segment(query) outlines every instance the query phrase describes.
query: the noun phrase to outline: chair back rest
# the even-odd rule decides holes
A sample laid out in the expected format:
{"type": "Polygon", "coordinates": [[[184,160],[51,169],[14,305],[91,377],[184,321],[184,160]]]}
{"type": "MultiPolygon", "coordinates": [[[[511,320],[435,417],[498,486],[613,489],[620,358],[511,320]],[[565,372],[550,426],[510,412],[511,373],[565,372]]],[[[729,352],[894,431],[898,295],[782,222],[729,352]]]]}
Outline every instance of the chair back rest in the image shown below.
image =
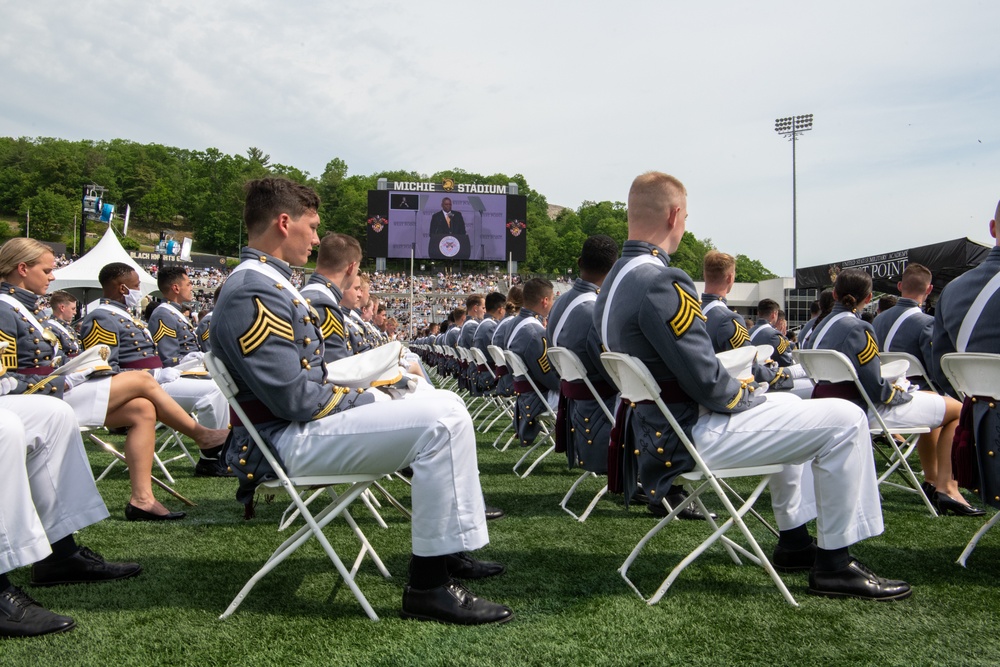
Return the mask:
{"type": "Polygon", "coordinates": [[[480,348],[475,347],[469,349],[473,361],[478,365],[488,366],[488,361],[485,355],[480,348]]]}
{"type": "Polygon", "coordinates": [[[1000,355],[984,353],[950,353],[943,356],[940,361],[942,370],[954,388],[964,396],[982,396],[1000,399],[1000,355]]]}
{"type": "Polygon", "coordinates": [[[526,366],[522,359],[514,352],[508,350],[503,352],[506,360],[506,364],[510,369],[511,373],[515,376],[522,376],[530,381],[531,379],[526,366]]]}
{"type": "Polygon", "coordinates": [[[226,367],[212,352],[206,352],[203,359],[205,365],[210,375],[219,387],[228,402],[237,395],[237,385],[226,367]]]}
{"type": "MultiPolygon", "coordinates": [[[[858,382],[858,376],[850,360],[841,352],[834,350],[810,350],[793,350],[793,356],[814,382],[824,381],[829,382],[858,382]]],[[[863,392],[863,388],[858,387],[863,392]]]]}
{"type": "Polygon", "coordinates": [[[628,400],[632,402],[645,401],[654,401],[658,399],[660,391],[657,383],[648,369],[640,360],[623,353],[606,352],[601,354],[601,361],[610,376],[621,392],[622,400],[628,400]]]}
{"type": "Polygon", "coordinates": [[[498,366],[502,366],[506,367],[507,363],[503,350],[498,346],[492,344],[487,346],[487,350],[492,358],[495,365],[498,366]]]}
{"type": "Polygon", "coordinates": [[[904,360],[909,363],[909,368],[906,374],[907,377],[920,376],[931,390],[937,392],[937,389],[923,365],[914,355],[906,352],[880,352],[881,363],[885,364],[897,361],[904,360]]]}
{"type": "Polygon", "coordinates": [[[561,378],[568,382],[582,381],[587,378],[586,370],[578,356],[573,351],[566,348],[556,346],[547,348],[547,356],[561,378]]]}

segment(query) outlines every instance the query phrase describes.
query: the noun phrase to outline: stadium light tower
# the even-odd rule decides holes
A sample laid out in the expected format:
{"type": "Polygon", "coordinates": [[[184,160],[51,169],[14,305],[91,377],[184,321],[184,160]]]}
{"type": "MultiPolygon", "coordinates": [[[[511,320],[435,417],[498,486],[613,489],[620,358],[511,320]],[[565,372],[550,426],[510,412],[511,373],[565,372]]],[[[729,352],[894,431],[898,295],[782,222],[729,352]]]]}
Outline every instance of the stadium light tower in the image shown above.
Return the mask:
{"type": "Polygon", "coordinates": [[[792,277],[795,278],[797,267],[797,216],[796,193],[796,144],[798,136],[802,133],[812,129],[813,121],[813,114],[802,115],[775,119],[775,132],[785,137],[792,143],[793,174],[793,268],[792,277]]]}

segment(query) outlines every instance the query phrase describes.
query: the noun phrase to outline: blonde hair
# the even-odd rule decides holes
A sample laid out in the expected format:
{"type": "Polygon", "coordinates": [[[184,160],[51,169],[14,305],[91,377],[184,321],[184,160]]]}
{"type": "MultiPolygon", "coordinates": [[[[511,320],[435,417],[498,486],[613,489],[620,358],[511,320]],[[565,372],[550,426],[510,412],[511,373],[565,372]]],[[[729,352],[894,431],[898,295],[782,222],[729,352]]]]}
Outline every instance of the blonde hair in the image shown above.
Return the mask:
{"type": "Polygon", "coordinates": [[[682,183],[673,176],[660,172],[651,171],[636,177],[631,186],[628,197],[628,218],[630,223],[643,223],[661,216],[672,208],[681,203],[681,198],[687,195],[686,189],[682,183]]]}
{"type": "Polygon", "coordinates": [[[0,278],[5,279],[13,273],[21,263],[34,267],[45,253],[54,254],[50,247],[36,240],[28,238],[15,238],[4,243],[0,250],[0,278]]]}
{"type": "Polygon", "coordinates": [[[715,250],[710,250],[705,256],[703,262],[703,272],[705,281],[718,282],[725,280],[731,271],[735,271],[736,260],[731,255],[715,250]]]}

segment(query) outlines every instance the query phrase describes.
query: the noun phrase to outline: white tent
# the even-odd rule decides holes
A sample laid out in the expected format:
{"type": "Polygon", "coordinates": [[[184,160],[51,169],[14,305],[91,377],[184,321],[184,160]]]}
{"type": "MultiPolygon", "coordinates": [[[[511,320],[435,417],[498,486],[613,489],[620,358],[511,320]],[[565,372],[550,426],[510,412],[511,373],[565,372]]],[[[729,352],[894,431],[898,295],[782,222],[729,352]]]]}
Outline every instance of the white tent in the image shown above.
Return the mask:
{"type": "Polygon", "coordinates": [[[146,295],[158,290],[156,279],[131,258],[118,239],[110,224],[108,229],[98,244],[80,258],[67,266],[54,271],[55,279],[49,286],[48,291],[64,290],[70,292],[82,303],[86,304],[101,295],[101,286],[98,277],[100,270],[109,263],[121,262],[132,266],[139,275],[141,292],[146,295]]]}

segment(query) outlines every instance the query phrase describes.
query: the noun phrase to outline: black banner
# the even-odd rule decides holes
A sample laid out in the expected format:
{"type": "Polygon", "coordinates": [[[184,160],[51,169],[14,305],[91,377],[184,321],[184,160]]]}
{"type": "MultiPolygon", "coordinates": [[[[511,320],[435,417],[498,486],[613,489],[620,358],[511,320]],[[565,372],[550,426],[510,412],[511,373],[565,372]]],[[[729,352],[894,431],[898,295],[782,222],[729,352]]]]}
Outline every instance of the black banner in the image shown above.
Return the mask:
{"type": "MultiPolygon", "coordinates": [[[[368,194],[368,218],[366,222],[367,230],[367,254],[371,257],[388,257],[389,237],[388,231],[389,199],[384,191],[370,190],[368,194]]],[[[416,199],[416,195],[400,195],[399,197],[405,199],[412,197],[416,199]]],[[[417,210],[416,202],[412,201],[412,209],[417,210]]],[[[393,203],[396,203],[396,196],[393,196],[393,203]]]]}
{"type": "Polygon", "coordinates": [[[506,249],[509,258],[515,261],[522,262],[526,260],[526,237],[527,233],[526,214],[526,196],[507,195],[506,249]]]}

